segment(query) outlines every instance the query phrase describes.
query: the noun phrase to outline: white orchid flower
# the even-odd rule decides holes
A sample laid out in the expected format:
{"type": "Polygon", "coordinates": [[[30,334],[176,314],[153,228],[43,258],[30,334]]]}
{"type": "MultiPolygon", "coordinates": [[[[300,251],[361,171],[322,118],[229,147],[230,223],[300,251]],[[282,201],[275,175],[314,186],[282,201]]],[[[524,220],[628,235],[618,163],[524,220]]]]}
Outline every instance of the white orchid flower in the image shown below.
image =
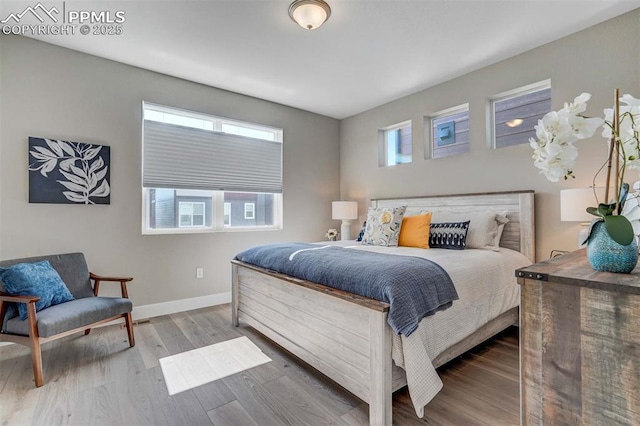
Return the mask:
{"type": "Polygon", "coordinates": [[[600,118],[586,118],[576,115],[568,117],[568,121],[573,129],[575,137],[580,140],[589,138],[593,136],[598,128],[604,123],[604,120],[600,118]]]}
{"type": "Polygon", "coordinates": [[[627,199],[622,210],[622,214],[631,222],[633,229],[634,235],[640,235],[640,200],[637,195],[630,195],[627,199]]]}
{"type": "MultiPolygon", "coordinates": [[[[572,103],[566,104],[558,111],[552,111],[544,115],[535,127],[536,137],[528,140],[533,152],[534,165],[551,181],[556,182],[563,178],[572,177],[578,154],[577,148],[572,144],[576,141],[589,138],[594,135],[598,127],[604,124],[602,134],[609,142],[612,134],[613,109],[604,109],[604,118],[589,118],[581,116],[582,112],[586,111],[587,103],[591,98],[590,93],[583,93],[574,99],[572,103]]],[[[623,164],[630,169],[640,169],[640,104],[640,100],[628,95],[621,96],[620,101],[625,104],[619,108],[620,119],[619,128],[620,153],[623,164]]]]}
{"type": "Polygon", "coordinates": [[[569,115],[562,115],[555,111],[551,111],[542,118],[541,123],[549,141],[558,140],[570,143],[578,139],[574,136],[574,132],[569,122],[569,115]],[[552,134],[552,138],[548,136],[552,134]]]}
{"type": "Polygon", "coordinates": [[[534,148],[534,157],[532,158],[535,158],[536,152],[539,148],[543,146],[546,141],[541,141],[537,140],[534,138],[530,138],[529,141],[530,146],[533,150],[534,148]]]}
{"type": "Polygon", "coordinates": [[[640,106],[640,99],[635,98],[629,94],[624,95],[620,97],[620,102],[622,102],[630,106],[640,106]]]}
{"type": "Polygon", "coordinates": [[[550,143],[534,152],[534,165],[541,170],[541,173],[545,175],[547,179],[553,182],[557,182],[562,178],[566,178],[571,175],[578,156],[577,148],[571,144],[567,144],[563,146],[556,143],[550,143]]]}
{"type": "MultiPolygon", "coordinates": [[[[625,95],[619,99],[629,105],[619,107],[619,114],[620,118],[618,135],[623,149],[620,154],[623,159],[626,163],[626,167],[633,169],[640,169],[640,141],[638,137],[640,130],[640,100],[634,98],[629,95],[625,95]],[[638,106],[633,104],[638,102],[638,106]]],[[[604,109],[606,123],[603,127],[602,136],[610,140],[612,135],[613,109],[604,109]]]]}
{"type": "Polygon", "coordinates": [[[567,111],[570,114],[576,115],[585,111],[587,107],[587,103],[591,98],[591,94],[587,93],[583,93],[576,97],[573,102],[569,104],[565,103],[563,109],[567,111]]]}

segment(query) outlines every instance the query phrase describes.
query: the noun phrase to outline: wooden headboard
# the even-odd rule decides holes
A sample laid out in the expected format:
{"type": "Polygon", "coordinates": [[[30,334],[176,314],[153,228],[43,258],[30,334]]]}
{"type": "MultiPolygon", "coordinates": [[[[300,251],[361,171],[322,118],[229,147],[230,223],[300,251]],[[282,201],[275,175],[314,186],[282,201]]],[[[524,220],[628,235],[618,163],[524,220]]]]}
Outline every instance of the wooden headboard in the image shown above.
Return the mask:
{"type": "Polygon", "coordinates": [[[407,205],[406,215],[414,215],[424,211],[454,211],[458,212],[471,211],[483,211],[487,210],[499,212],[507,211],[507,217],[511,220],[506,225],[500,241],[500,246],[518,251],[535,263],[535,231],[534,208],[534,190],[523,191],[465,194],[443,195],[397,198],[372,199],[370,204],[374,207],[385,207],[407,205]]]}

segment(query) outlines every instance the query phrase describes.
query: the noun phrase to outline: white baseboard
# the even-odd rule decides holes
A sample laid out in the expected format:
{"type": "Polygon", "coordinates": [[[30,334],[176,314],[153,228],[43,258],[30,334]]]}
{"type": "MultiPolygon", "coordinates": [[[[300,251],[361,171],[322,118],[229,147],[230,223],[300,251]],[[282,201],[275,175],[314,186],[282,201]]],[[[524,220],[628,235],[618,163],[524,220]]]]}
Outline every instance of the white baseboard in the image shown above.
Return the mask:
{"type": "MultiPolygon", "coordinates": [[[[229,303],[231,302],[231,291],[224,293],[219,293],[210,295],[153,304],[145,305],[133,308],[132,314],[134,322],[155,317],[165,315],[192,310],[229,303]]],[[[119,320],[107,323],[100,326],[106,326],[121,323],[123,320],[119,320]]],[[[0,347],[13,344],[10,342],[0,342],[0,347]]]]}
{"type": "Polygon", "coordinates": [[[132,314],[134,321],[181,312],[212,306],[223,304],[231,302],[231,291],[225,293],[221,293],[191,298],[140,306],[133,308],[132,314]]]}

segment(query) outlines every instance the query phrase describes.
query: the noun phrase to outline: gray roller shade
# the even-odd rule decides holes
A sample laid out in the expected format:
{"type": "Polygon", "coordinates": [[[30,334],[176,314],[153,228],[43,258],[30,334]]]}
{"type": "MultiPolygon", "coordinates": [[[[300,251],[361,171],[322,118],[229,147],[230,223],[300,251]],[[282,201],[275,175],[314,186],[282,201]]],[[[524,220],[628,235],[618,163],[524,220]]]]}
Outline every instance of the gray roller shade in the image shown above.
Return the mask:
{"type": "Polygon", "coordinates": [[[143,186],[147,188],[159,188],[221,190],[235,192],[251,192],[282,193],[282,143],[158,122],[144,119],[143,164],[143,186]]]}

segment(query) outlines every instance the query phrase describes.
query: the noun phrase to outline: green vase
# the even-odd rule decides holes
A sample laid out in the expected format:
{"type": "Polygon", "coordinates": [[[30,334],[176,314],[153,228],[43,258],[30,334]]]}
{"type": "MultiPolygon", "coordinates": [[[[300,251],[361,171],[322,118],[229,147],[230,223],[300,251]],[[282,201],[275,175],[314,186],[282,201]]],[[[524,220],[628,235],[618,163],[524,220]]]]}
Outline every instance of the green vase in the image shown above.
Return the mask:
{"type": "Polygon", "coordinates": [[[594,224],[587,244],[587,256],[592,268],[598,271],[620,273],[630,273],[636,266],[638,262],[638,246],[635,237],[630,244],[624,246],[619,244],[611,238],[606,230],[605,223],[601,221],[594,224]]]}

